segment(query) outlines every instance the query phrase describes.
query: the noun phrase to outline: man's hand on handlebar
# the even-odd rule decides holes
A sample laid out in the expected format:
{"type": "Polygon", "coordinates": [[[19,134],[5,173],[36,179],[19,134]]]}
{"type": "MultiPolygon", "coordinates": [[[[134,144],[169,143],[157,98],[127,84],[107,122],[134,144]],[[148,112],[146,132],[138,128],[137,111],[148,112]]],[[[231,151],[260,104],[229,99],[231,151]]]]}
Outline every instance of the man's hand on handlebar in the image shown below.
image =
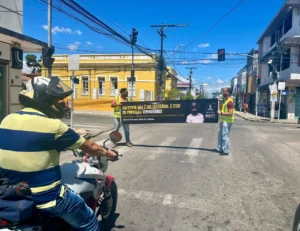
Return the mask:
{"type": "Polygon", "coordinates": [[[87,140],[78,148],[80,149],[91,156],[101,157],[105,157],[109,159],[108,160],[114,161],[118,160],[119,154],[118,156],[118,152],[112,150],[108,150],[108,149],[101,146],[92,141],[87,140]]]}
{"type": "Polygon", "coordinates": [[[113,150],[107,150],[105,156],[106,156],[108,160],[112,161],[116,161],[119,160],[119,155],[117,151],[113,150]]]}

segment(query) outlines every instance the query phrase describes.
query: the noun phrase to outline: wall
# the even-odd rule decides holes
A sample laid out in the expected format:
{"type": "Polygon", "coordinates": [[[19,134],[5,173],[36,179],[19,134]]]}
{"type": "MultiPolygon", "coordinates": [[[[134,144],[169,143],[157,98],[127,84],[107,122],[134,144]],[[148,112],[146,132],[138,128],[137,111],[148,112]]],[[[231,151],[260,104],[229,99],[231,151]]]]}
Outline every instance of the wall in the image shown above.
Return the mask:
{"type": "Polygon", "coordinates": [[[300,35],[300,24],[299,26],[300,18],[300,8],[294,8],[293,11],[293,15],[292,30],[292,36],[299,35],[300,35]]]}
{"type": "Polygon", "coordinates": [[[265,55],[271,50],[270,45],[271,41],[271,37],[269,35],[268,37],[264,37],[263,42],[263,48],[262,50],[263,54],[261,54],[261,58],[262,57],[265,55]]]}
{"type": "MultiPolygon", "coordinates": [[[[111,84],[110,77],[118,77],[118,89],[125,88],[129,88],[128,84],[132,83],[127,81],[127,77],[130,77],[130,71],[126,71],[122,70],[118,71],[102,71],[93,69],[88,71],[84,70],[75,71],[75,75],[79,78],[80,83],[75,85],[76,91],[75,93],[76,99],[88,99],[109,100],[113,100],[115,96],[111,94],[111,84]],[[99,94],[95,96],[94,91],[98,91],[99,88],[98,77],[105,77],[105,95],[99,95],[99,94]],[[89,90],[88,94],[83,94],[82,91],[83,86],[82,81],[82,76],[89,76],[89,90]]],[[[157,95],[156,93],[157,89],[156,84],[156,71],[152,70],[145,70],[141,71],[135,71],[136,80],[135,95],[132,99],[138,101],[140,98],[140,90],[147,90],[152,92],[152,98],[156,99],[157,95]]],[[[53,69],[52,75],[60,77],[64,82],[71,86],[70,80],[70,76],[72,75],[71,71],[60,69],[53,69]]],[[[44,75],[47,75],[47,71],[44,71],[44,75]]]]}
{"type": "Polygon", "coordinates": [[[7,29],[12,30],[18,33],[23,34],[23,0],[1,0],[0,3],[0,11],[19,11],[17,12],[1,12],[0,15],[0,27],[6,28],[7,29]]]}

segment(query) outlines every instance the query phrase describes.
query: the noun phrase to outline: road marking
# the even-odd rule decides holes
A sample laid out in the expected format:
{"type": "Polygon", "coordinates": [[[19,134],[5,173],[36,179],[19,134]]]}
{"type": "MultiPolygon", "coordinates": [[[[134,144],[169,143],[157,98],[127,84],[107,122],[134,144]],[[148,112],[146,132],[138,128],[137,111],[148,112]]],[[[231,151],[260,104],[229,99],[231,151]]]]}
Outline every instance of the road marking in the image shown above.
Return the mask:
{"type": "Polygon", "coordinates": [[[218,203],[216,202],[205,200],[198,198],[185,196],[181,196],[169,194],[156,193],[152,192],[142,191],[130,191],[123,189],[118,189],[119,197],[119,199],[124,200],[139,200],[145,203],[153,205],[153,204],[160,205],[168,207],[179,208],[194,210],[210,213],[214,211],[216,211],[218,203]]]}
{"type": "MultiPolygon", "coordinates": [[[[165,149],[167,148],[162,147],[160,148],[156,148],[151,152],[153,153],[145,158],[147,160],[154,160],[160,155],[167,150],[165,149]]],[[[158,145],[159,146],[168,146],[176,140],[178,138],[173,137],[169,137],[167,138],[163,141],[163,142],[158,145]]]]}
{"type": "Polygon", "coordinates": [[[164,206],[169,205],[173,204],[172,203],[173,195],[171,194],[167,194],[167,196],[166,194],[162,203],[164,206]]]}
{"type": "Polygon", "coordinates": [[[300,131],[300,129],[298,128],[285,128],[285,130],[290,131],[300,131]]]}
{"type": "MultiPolygon", "coordinates": [[[[192,164],[196,163],[196,160],[198,156],[199,150],[195,149],[187,149],[184,154],[187,158],[186,159],[188,160],[180,161],[182,163],[190,163],[192,164]]],[[[202,144],[203,140],[202,138],[193,138],[189,146],[189,148],[200,148],[202,144]]]]}

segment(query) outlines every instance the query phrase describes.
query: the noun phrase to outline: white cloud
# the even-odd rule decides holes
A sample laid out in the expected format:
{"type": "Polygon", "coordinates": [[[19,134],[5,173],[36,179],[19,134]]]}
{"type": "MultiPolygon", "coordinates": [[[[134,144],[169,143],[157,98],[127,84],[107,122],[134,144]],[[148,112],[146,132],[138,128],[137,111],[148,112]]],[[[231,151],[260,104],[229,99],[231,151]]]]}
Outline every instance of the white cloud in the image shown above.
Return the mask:
{"type": "Polygon", "coordinates": [[[224,84],[226,82],[220,79],[219,79],[215,82],[213,83],[218,84],[224,84]]]}
{"type": "MultiPolygon", "coordinates": [[[[61,33],[72,34],[77,33],[75,34],[81,35],[82,33],[82,32],[78,30],[74,31],[72,29],[63,27],[56,26],[52,28],[52,33],[54,34],[61,33]]],[[[42,29],[43,28],[46,30],[48,30],[48,25],[42,25],[42,29]]]]}
{"type": "Polygon", "coordinates": [[[80,42],[75,42],[72,44],[70,44],[66,47],[71,51],[76,51],[77,50],[79,45],[80,45],[80,42]]]}
{"type": "Polygon", "coordinates": [[[213,78],[209,76],[208,79],[209,80],[211,80],[213,78]]]}
{"type": "Polygon", "coordinates": [[[83,34],[82,33],[80,30],[76,30],[75,33],[77,33],[79,35],[83,34]]]}
{"type": "Polygon", "coordinates": [[[88,45],[92,45],[92,42],[88,41],[85,43],[88,45]]]}
{"type": "Polygon", "coordinates": [[[97,46],[96,47],[96,48],[101,49],[103,49],[103,46],[99,45],[97,46]]]}
{"type": "Polygon", "coordinates": [[[200,60],[199,63],[206,64],[212,63],[212,61],[207,59],[205,60],[200,60]]]}
{"type": "Polygon", "coordinates": [[[218,58],[218,54],[211,54],[206,56],[208,57],[206,58],[211,59],[217,59],[218,58]]]}
{"type": "Polygon", "coordinates": [[[221,90],[221,88],[229,87],[231,85],[227,83],[218,84],[212,83],[214,84],[208,84],[208,85],[204,87],[204,91],[208,94],[208,97],[212,97],[212,93],[214,93],[221,90]]]}
{"type": "Polygon", "coordinates": [[[205,43],[204,44],[200,44],[199,43],[198,48],[205,48],[210,46],[210,43],[205,43]]]}

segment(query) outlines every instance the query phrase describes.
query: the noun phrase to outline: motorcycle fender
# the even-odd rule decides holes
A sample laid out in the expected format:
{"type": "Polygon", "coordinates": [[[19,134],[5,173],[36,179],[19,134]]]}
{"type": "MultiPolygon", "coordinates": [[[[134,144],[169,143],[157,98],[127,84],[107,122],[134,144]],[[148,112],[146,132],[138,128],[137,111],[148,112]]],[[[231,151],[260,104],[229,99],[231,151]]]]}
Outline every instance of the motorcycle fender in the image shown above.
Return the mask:
{"type": "Polygon", "coordinates": [[[105,187],[106,186],[109,190],[111,187],[112,182],[114,182],[115,178],[110,175],[106,175],[105,187]]]}

